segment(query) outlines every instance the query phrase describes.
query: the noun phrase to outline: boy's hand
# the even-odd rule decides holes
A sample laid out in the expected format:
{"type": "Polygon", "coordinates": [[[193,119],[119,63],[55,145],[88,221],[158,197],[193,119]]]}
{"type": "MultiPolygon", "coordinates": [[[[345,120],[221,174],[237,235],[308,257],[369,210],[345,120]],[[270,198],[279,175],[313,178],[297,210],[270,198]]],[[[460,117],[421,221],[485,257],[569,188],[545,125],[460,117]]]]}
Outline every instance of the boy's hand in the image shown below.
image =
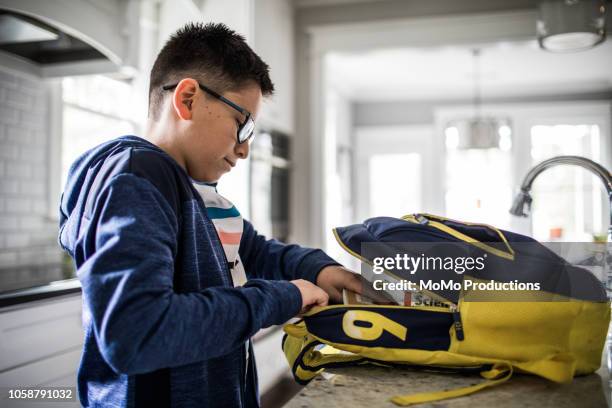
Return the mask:
{"type": "Polygon", "coordinates": [[[326,292],[317,286],[306,280],[300,279],[290,281],[300,290],[302,298],[302,308],[300,314],[304,313],[308,310],[313,306],[327,306],[329,297],[326,292]]]}
{"type": "Polygon", "coordinates": [[[344,288],[360,294],[363,294],[363,287],[361,275],[355,273],[341,266],[334,265],[323,268],[318,274],[316,282],[318,286],[325,290],[333,302],[342,303],[342,292],[344,288]]]}

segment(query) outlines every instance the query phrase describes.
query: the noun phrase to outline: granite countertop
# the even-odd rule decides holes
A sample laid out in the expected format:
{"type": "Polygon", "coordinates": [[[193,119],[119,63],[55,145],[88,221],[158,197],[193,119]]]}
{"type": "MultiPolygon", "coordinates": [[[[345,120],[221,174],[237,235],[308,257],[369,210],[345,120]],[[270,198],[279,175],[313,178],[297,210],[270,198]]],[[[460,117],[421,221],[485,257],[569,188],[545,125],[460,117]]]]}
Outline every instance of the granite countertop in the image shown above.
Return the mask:
{"type": "MultiPolygon", "coordinates": [[[[353,408],[398,407],[389,401],[392,396],[448,389],[471,385],[484,380],[477,375],[444,374],[406,369],[400,369],[373,367],[328,368],[323,376],[319,376],[304,387],[284,408],[353,408]]],[[[610,393],[607,369],[601,368],[597,373],[575,378],[571,384],[559,385],[535,376],[515,374],[507,383],[482,390],[469,396],[417,405],[420,408],[458,408],[491,407],[499,408],[514,407],[560,408],[569,407],[592,408],[607,407],[610,393]]]]}

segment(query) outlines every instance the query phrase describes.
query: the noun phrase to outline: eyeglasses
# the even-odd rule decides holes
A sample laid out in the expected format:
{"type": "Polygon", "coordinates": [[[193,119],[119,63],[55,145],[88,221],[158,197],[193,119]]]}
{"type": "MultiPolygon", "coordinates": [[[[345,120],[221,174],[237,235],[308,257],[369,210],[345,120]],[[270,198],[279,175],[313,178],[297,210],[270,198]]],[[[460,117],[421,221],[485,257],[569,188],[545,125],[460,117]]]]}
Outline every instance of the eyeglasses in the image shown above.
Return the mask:
{"type": "MultiPolygon", "coordinates": [[[[239,112],[246,117],[243,123],[240,123],[237,134],[237,142],[241,144],[249,140],[253,135],[255,123],[250,112],[235,103],[209,88],[198,82],[199,87],[204,91],[228,105],[239,112]]],[[[174,84],[166,85],[161,88],[165,91],[170,90],[176,87],[178,83],[174,84]]]]}

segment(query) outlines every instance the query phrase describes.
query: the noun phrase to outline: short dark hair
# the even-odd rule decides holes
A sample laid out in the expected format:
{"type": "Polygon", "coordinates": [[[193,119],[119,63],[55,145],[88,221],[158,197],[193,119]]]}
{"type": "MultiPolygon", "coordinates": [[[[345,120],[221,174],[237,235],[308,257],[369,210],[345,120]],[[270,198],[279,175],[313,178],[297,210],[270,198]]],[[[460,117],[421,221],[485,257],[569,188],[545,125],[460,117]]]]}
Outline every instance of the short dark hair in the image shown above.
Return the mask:
{"type": "Polygon", "coordinates": [[[158,54],[150,73],[149,92],[149,117],[158,118],[164,95],[168,91],[163,91],[162,87],[187,77],[194,78],[219,93],[242,88],[250,82],[256,83],[265,97],[274,93],[274,86],[269,76],[269,67],[247,44],[244,37],[220,23],[189,23],[177,31],[172,35],[158,54]]]}

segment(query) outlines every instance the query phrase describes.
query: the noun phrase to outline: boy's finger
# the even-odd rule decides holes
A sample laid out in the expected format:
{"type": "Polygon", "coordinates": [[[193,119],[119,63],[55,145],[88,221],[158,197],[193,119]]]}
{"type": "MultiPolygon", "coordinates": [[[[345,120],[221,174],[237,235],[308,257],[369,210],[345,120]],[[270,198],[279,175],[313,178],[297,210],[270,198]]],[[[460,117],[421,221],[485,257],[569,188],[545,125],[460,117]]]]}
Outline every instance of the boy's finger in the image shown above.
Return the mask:
{"type": "Polygon", "coordinates": [[[329,298],[328,294],[324,291],[320,291],[322,292],[320,296],[318,297],[317,301],[317,305],[321,306],[325,306],[328,304],[329,298]]]}
{"type": "Polygon", "coordinates": [[[363,284],[362,280],[361,275],[350,273],[351,274],[346,281],[346,288],[354,292],[361,294],[363,293],[363,284]]]}
{"type": "Polygon", "coordinates": [[[329,299],[330,299],[334,302],[338,302],[342,300],[342,295],[341,290],[343,289],[339,289],[333,286],[326,288],[325,292],[329,295],[329,299]]]}

